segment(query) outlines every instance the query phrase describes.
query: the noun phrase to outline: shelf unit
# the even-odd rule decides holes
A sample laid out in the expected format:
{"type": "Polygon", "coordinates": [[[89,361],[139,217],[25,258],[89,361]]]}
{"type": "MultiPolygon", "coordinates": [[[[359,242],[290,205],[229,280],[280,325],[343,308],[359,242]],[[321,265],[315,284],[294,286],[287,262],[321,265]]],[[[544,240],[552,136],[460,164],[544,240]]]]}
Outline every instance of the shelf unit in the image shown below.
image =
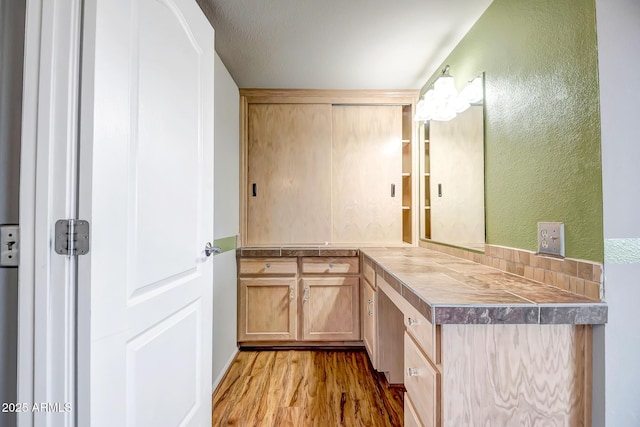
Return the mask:
{"type": "Polygon", "coordinates": [[[420,169],[421,173],[420,192],[420,233],[419,231],[420,238],[431,239],[431,201],[430,186],[431,182],[430,169],[430,157],[429,120],[419,127],[420,154],[420,169]]]}
{"type": "Polygon", "coordinates": [[[413,122],[412,105],[404,105],[402,111],[402,233],[403,241],[407,243],[413,243],[413,217],[412,213],[413,197],[412,185],[413,157],[413,122]]]}

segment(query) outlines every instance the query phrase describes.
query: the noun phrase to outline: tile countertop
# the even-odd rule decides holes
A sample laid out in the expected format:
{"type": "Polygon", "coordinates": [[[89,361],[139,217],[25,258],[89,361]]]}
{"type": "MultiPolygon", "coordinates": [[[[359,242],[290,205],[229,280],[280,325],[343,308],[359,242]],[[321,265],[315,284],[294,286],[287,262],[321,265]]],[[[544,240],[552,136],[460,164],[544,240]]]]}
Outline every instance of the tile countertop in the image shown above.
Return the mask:
{"type": "Polygon", "coordinates": [[[395,247],[369,248],[360,248],[360,253],[374,264],[377,272],[406,300],[434,324],[603,324],[607,322],[608,309],[606,304],[550,286],[536,282],[483,265],[424,248],[399,248],[395,247]]]}

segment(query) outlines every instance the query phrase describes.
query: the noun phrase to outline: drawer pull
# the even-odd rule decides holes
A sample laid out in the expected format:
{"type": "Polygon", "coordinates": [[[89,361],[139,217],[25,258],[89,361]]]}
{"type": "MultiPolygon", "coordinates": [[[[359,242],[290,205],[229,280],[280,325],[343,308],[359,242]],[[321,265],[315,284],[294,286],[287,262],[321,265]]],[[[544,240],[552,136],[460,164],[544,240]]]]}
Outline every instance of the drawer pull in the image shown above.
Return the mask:
{"type": "Polygon", "coordinates": [[[418,370],[419,369],[413,368],[408,368],[407,371],[408,376],[411,377],[415,377],[419,375],[418,370]]]}
{"type": "Polygon", "coordinates": [[[271,267],[270,263],[266,263],[265,266],[267,269],[271,267]]]}
{"type": "Polygon", "coordinates": [[[293,301],[294,299],[294,288],[292,285],[290,288],[290,301],[293,301]]]}
{"type": "Polygon", "coordinates": [[[419,320],[414,318],[408,317],[407,320],[407,325],[410,326],[418,325],[419,324],[419,320]]]}
{"type": "Polygon", "coordinates": [[[331,263],[328,264],[329,269],[332,269],[333,268],[333,264],[331,263]]]}
{"type": "Polygon", "coordinates": [[[305,302],[309,301],[309,287],[305,287],[304,289],[304,293],[303,302],[305,302]]]}

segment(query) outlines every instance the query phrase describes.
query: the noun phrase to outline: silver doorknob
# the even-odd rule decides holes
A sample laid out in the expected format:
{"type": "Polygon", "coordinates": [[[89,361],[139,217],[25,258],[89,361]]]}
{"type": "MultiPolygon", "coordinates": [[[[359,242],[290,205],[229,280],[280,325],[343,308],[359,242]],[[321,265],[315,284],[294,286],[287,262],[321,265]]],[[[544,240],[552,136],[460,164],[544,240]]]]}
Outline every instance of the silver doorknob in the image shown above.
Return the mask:
{"type": "Polygon", "coordinates": [[[205,255],[208,257],[213,254],[218,254],[222,252],[222,250],[220,247],[214,246],[209,242],[207,242],[205,248],[205,255]]]}

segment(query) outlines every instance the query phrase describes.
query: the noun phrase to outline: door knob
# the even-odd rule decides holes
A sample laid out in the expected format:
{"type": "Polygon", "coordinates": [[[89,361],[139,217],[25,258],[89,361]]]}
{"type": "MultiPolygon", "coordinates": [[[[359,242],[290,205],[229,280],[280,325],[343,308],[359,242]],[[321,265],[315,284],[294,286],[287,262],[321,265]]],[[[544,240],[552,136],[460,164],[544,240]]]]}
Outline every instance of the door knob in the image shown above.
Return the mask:
{"type": "Polygon", "coordinates": [[[222,252],[222,250],[220,247],[214,246],[209,242],[207,242],[205,248],[205,255],[208,257],[213,254],[218,254],[222,252]]]}

